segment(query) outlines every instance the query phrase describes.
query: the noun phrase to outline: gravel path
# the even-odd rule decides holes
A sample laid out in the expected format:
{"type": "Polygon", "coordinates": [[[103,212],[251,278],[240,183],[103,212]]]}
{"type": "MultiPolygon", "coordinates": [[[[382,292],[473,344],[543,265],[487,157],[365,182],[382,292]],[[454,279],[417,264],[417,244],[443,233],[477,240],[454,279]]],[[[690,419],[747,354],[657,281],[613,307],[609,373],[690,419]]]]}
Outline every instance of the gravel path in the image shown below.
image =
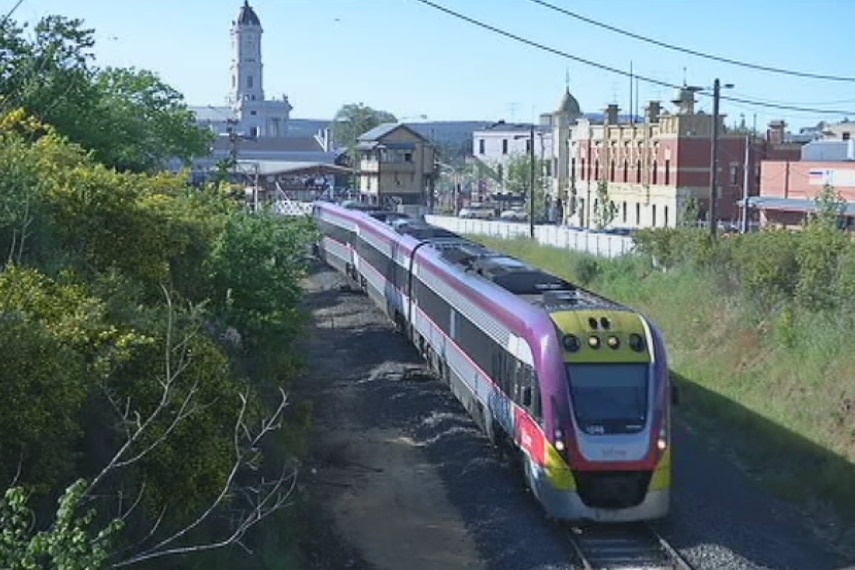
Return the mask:
{"type": "MultiPolygon", "coordinates": [[[[566,529],[546,520],[537,504],[524,489],[519,471],[491,447],[445,386],[425,375],[418,355],[364,295],[342,290],[342,279],[329,268],[318,267],[306,282],[307,304],[317,320],[313,335],[305,341],[312,368],[301,389],[314,395],[316,426],[313,464],[304,472],[303,485],[333,521],[343,546],[329,547],[329,553],[350,552],[345,560],[331,556],[317,568],[404,569],[458,568],[539,570],[572,568],[573,555],[566,529]]],[[[808,532],[804,520],[795,509],[760,492],[738,469],[710,450],[687,427],[677,422],[675,437],[676,460],[672,516],[656,526],[698,570],[776,569],[839,570],[848,567],[808,532]]]]}

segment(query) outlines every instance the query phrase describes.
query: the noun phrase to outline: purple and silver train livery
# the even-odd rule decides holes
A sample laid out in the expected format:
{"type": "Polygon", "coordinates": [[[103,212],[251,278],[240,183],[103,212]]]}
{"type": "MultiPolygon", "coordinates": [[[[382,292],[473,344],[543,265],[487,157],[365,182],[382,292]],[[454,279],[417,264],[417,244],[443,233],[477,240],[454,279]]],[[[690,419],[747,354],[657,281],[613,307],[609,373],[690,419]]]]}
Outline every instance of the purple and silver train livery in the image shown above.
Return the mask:
{"type": "Polygon", "coordinates": [[[549,516],[560,520],[610,522],[637,521],[664,517],[668,514],[671,480],[670,406],[673,401],[663,336],[654,324],[639,313],[517,259],[495,251],[446,230],[393,212],[351,208],[319,201],[312,212],[322,234],[316,251],[328,264],[353,279],[419,349],[436,375],[449,386],[494,444],[508,445],[519,454],[526,482],[549,516]]]}

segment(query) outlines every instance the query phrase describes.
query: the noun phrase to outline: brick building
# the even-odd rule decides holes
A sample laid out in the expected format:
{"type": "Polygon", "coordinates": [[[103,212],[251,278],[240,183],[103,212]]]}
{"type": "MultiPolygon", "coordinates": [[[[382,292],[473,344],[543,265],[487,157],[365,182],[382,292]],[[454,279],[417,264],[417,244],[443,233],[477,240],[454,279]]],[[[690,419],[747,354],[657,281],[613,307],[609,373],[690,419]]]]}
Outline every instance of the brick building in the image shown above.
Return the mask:
{"type": "Polygon", "coordinates": [[[761,167],[760,196],[750,199],[751,206],[759,212],[761,225],[767,227],[800,228],[808,214],[814,211],[816,198],[825,185],[832,185],[848,203],[842,220],[848,228],[855,229],[855,161],[797,161],[763,161],[761,167]]]}
{"type": "MultiPolygon", "coordinates": [[[[643,120],[619,122],[619,106],[612,104],[607,106],[602,124],[595,124],[583,117],[570,127],[569,141],[570,177],[569,224],[590,226],[598,204],[598,185],[605,183],[608,197],[617,207],[617,213],[611,225],[619,227],[672,227],[681,223],[691,199],[696,200],[700,220],[708,220],[713,117],[709,114],[695,111],[694,91],[684,86],[673,101],[674,112],[665,111],[657,100],[649,102],[643,120]]],[[[751,142],[749,134],[730,131],[724,128],[724,116],[719,116],[718,220],[737,223],[741,210],[739,203],[743,194],[746,145],[751,145],[748,161],[748,195],[758,194],[759,161],[765,159],[785,159],[798,156],[799,147],[774,138],[751,142]]],[[[777,136],[785,127],[782,123],[773,126],[773,134],[777,136]]]]}

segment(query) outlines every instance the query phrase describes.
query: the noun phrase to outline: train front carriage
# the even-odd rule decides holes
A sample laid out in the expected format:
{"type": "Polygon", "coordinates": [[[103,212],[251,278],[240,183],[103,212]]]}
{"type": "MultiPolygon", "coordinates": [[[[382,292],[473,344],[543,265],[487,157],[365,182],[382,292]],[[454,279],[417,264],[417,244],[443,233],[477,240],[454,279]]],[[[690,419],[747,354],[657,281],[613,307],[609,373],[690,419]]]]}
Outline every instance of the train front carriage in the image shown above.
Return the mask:
{"type": "Polygon", "coordinates": [[[541,461],[528,470],[532,487],[552,516],[563,519],[614,522],[654,519],[666,516],[669,509],[671,461],[668,370],[660,333],[641,315],[622,307],[601,304],[581,290],[560,295],[549,309],[553,341],[544,345],[543,358],[542,393],[548,398],[551,429],[544,430],[544,452],[541,461]]]}

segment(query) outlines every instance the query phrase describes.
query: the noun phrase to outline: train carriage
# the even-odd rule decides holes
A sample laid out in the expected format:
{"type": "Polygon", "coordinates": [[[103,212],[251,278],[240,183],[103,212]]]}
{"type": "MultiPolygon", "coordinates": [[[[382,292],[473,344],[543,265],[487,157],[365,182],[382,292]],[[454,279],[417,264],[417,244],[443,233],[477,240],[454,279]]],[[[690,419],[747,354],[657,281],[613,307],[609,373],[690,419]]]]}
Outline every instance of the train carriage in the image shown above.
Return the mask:
{"type": "Polygon", "coordinates": [[[426,223],[372,211],[354,211],[331,204],[318,204],[314,211],[324,237],[318,246],[323,256],[341,259],[343,241],[351,240],[350,261],[331,265],[343,273],[351,267],[377,305],[408,335],[427,360],[494,442],[511,445],[519,451],[527,483],[549,515],[559,519],[616,522],[659,518],[668,514],[670,482],[670,387],[663,338],[654,325],[638,313],[523,262],[426,223]],[[352,228],[353,236],[330,234],[343,227],[352,228]]]}

